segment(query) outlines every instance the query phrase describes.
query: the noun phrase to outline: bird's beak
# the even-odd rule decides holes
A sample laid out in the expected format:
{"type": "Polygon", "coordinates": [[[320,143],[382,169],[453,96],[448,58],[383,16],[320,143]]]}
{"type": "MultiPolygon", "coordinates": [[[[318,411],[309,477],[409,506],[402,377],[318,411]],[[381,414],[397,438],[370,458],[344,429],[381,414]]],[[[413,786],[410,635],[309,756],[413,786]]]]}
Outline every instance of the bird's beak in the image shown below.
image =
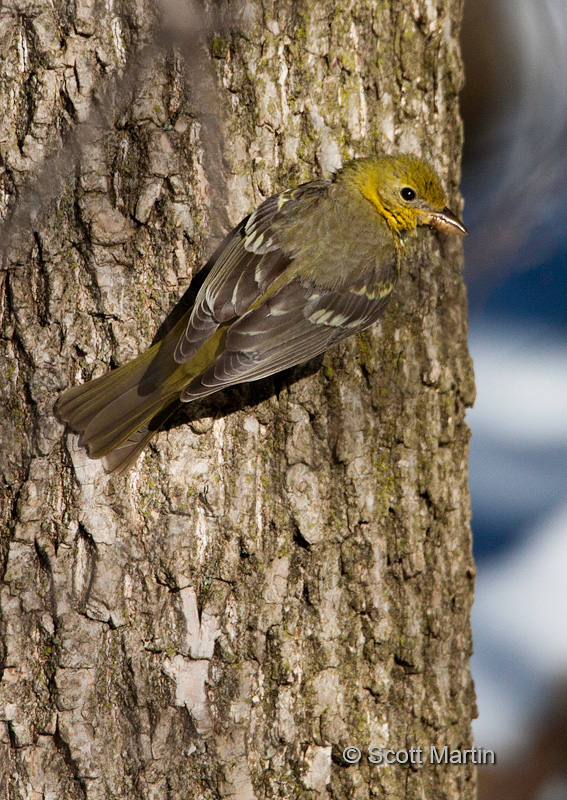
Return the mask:
{"type": "Polygon", "coordinates": [[[456,234],[460,236],[467,236],[468,232],[466,228],[456,215],[451,212],[449,208],[445,207],[442,211],[435,211],[426,217],[426,223],[441,232],[449,234],[456,234]]]}

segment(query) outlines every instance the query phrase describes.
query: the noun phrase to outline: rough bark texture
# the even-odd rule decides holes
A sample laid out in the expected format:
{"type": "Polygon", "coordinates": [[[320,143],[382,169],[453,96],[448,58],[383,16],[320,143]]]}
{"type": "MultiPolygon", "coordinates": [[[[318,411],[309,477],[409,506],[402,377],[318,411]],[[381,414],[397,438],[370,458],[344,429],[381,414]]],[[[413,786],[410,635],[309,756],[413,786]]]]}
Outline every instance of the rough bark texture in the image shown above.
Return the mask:
{"type": "Polygon", "coordinates": [[[381,324],[327,353],[321,361],[188,407],[126,478],[107,476],[52,416],[53,400],[68,385],[100,374],[145,349],[212,249],[214,239],[275,190],[330,171],[346,158],[386,148],[427,155],[441,173],[457,210],[461,134],[457,98],[463,75],[457,44],[461,0],[238,0],[197,10],[136,0],[7,1],[0,11],[0,143],[3,231],[1,416],[2,526],[0,797],[14,798],[305,798],[473,798],[473,766],[425,765],[422,769],[343,765],[343,747],[470,746],[474,696],[468,668],[473,572],[468,521],[466,405],[472,401],[473,379],[466,344],[466,313],[459,244],[425,231],[408,251],[394,302],[381,324]]]}

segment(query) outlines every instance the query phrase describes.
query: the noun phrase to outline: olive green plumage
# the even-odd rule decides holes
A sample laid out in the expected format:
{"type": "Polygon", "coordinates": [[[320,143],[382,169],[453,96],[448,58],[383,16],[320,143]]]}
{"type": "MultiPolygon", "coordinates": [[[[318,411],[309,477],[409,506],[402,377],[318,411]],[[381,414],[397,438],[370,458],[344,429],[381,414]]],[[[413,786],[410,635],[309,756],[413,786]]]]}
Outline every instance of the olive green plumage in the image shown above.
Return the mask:
{"type": "Polygon", "coordinates": [[[422,224],[465,235],[463,224],[445,207],[446,199],[438,177],[431,165],[413,156],[378,156],[350,161],[330,180],[316,180],[269,198],[227,236],[191,309],[161,341],[129,363],[89,383],[67,389],[56,402],[56,413],[81,435],[80,443],[88,448],[91,458],[104,457],[107,470],[124,472],[180,402],[188,402],[235,384],[262,378],[316,356],[345,337],[371,325],[383,312],[396,281],[404,237],[422,224]]]}

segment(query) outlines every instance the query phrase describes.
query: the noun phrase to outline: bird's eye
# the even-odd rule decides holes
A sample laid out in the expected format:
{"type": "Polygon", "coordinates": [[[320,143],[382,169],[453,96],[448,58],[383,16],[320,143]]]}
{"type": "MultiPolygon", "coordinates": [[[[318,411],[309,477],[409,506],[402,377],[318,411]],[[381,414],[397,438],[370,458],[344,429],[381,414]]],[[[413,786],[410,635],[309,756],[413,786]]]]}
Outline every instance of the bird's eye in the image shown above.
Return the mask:
{"type": "Polygon", "coordinates": [[[400,192],[401,197],[406,201],[411,201],[415,200],[416,196],[416,192],[412,188],[408,187],[403,187],[400,192]]]}

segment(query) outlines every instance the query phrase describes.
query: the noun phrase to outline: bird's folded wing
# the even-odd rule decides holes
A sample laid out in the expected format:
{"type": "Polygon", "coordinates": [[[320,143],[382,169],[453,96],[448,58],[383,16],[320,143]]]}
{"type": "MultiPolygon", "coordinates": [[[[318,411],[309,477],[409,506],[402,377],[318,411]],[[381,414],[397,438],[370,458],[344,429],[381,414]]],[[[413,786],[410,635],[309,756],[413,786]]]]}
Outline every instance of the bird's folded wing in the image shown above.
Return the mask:
{"type": "Polygon", "coordinates": [[[228,330],[223,351],[204,372],[188,384],[181,397],[184,402],[193,400],[237,383],[260,379],[315,357],[340,340],[371,325],[381,314],[388,302],[389,294],[377,291],[374,286],[369,289],[362,283],[343,293],[331,291],[319,294],[312,286],[304,284],[299,278],[295,278],[262,304],[243,315],[228,330]]]}
{"type": "Polygon", "coordinates": [[[251,308],[290,264],[294,254],[282,248],[278,231],[291,224],[298,214],[303,213],[329,189],[330,181],[318,180],[270,197],[248,218],[240,223],[225,240],[212,269],[200,290],[185,332],[180,338],[175,351],[175,359],[179,364],[189,361],[209,337],[213,335],[220,325],[243,314],[251,308]]]}

